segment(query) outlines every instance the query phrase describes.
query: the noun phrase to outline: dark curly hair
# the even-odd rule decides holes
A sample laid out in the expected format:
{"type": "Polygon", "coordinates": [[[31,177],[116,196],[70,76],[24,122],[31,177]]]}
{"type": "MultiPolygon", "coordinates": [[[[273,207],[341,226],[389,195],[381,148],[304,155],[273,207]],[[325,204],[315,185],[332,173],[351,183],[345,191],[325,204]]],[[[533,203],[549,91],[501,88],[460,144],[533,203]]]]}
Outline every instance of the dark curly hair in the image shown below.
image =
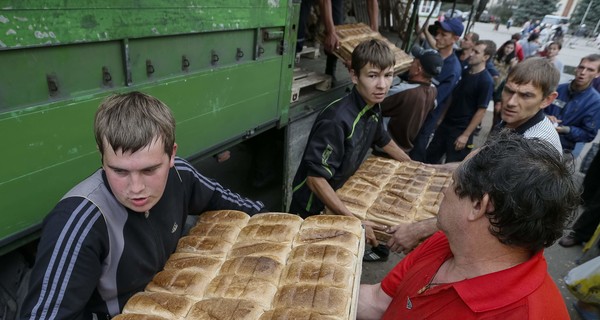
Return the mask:
{"type": "Polygon", "coordinates": [[[503,244],[527,249],[536,252],[553,244],[562,234],[567,222],[571,219],[579,201],[579,191],[573,179],[572,170],[554,147],[544,140],[536,139],[528,139],[507,131],[502,131],[490,139],[473,157],[465,161],[455,172],[455,192],[461,198],[468,197],[472,200],[482,199],[484,194],[488,194],[495,210],[487,214],[491,224],[490,231],[503,244]]]}

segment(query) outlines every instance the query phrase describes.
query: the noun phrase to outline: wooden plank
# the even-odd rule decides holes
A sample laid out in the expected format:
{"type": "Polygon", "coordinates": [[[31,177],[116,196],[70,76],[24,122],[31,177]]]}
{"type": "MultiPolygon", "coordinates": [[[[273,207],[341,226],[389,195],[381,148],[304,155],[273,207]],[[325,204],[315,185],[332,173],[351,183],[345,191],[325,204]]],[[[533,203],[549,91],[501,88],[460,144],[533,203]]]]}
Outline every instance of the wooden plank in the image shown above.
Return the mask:
{"type": "Polygon", "coordinates": [[[359,293],[361,276],[362,274],[362,259],[364,255],[366,239],[364,229],[361,235],[361,239],[360,239],[356,265],[355,268],[355,275],[354,282],[352,290],[352,301],[350,306],[349,315],[350,315],[348,319],[356,319],[357,314],[359,293]]]}
{"type": "Polygon", "coordinates": [[[318,59],[320,56],[320,51],[319,46],[313,47],[311,47],[303,46],[302,51],[298,52],[296,55],[296,60],[299,60],[301,56],[303,56],[310,59],[318,59]]]}
{"type": "Polygon", "coordinates": [[[292,92],[290,101],[294,102],[298,100],[300,96],[300,89],[315,85],[314,86],[316,90],[323,91],[328,91],[331,87],[332,80],[331,76],[314,72],[310,72],[302,70],[298,71],[294,70],[294,80],[292,84],[292,92]]]}

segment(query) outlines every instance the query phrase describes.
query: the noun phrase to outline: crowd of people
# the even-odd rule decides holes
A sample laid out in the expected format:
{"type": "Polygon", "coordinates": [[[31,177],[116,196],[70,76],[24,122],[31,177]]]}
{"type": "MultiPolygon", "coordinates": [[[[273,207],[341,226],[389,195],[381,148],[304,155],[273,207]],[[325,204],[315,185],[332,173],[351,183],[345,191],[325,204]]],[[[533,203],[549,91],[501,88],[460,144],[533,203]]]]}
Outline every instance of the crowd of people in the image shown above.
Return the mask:
{"type": "MultiPolygon", "coordinates": [[[[319,113],[313,125],[293,183],[293,194],[289,212],[305,217],[321,214],[326,207],[333,214],[353,216],[335,192],[354,174],[372,147],[398,161],[418,161],[454,169],[451,185],[443,190],[444,196],[437,218],[387,228],[364,220],[367,241],[373,247],[365,254],[364,261],[384,261],[389,250],[408,254],[379,284],[361,284],[357,314],[359,319],[481,319],[565,319],[569,316],[559,291],[548,273],[543,249],[558,240],[581,198],[569,167],[569,156],[576,143],[592,141],[600,124],[600,94],[591,84],[600,74],[600,54],[582,57],[573,81],[559,85],[560,72],[555,59],[561,46],[550,48],[544,57],[534,57],[531,35],[521,46],[524,56],[520,59],[518,42],[511,38],[496,51],[496,44],[469,31],[465,36],[462,20],[453,17],[424,28],[424,42],[410,51],[415,58],[400,84],[392,87],[394,55],[385,42],[376,39],[363,41],[353,51],[349,69],[354,87],[348,95],[335,101],[319,113]],[[486,142],[477,148],[472,140],[492,100],[497,120],[486,142]],[[391,239],[384,244],[375,239],[374,229],[389,233],[391,239]]],[[[66,194],[46,218],[21,319],[105,319],[120,313],[128,298],[145,287],[175,249],[188,214],[220,209],[236,209],[252,215],[267,210],[261,202],[250,200],[205,177],[183,159],[176,157],[175,121],[169,108],[158,99],[136,91],[108,97],[99,107],[93,125],[102,167],[66,194]]],[[[597,199],[597,179],[585,184],[585,204],[594,223],[598,224],[597,199]]],[[[577,229],[560,242],[566,247],[587,240],[589,232],[577,229]]],[[[599,171],[594,168],[600,161],[594,160],[590,173],[599,171]]]]}

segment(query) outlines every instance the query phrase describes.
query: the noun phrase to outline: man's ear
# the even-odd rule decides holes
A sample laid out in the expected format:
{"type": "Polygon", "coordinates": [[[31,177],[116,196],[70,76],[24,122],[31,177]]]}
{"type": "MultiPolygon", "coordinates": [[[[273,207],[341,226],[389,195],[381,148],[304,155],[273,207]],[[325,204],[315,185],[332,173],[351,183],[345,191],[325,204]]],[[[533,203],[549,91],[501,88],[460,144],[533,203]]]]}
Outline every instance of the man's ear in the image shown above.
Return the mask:
{"type": "Polygon", "coordinates": [[[542,104],[540,109],[543,109],[552,104],[555,99],[557,98],[558,94],[558,92],[554,91],[544,99],[542,100],[542,104]]]}
{"type": "Polygon", "coordinates": [[[481,218],[485,218],[487,213],[493,212],[495,209],[493,204],[488,194],[487,193],[479,200],[472,201],[473,206],[471,212],[468,217],[469,221],[474,221],[481,218]]]}
{"type": "Polygon", "coordinates": [[[353,70],[355,69],[349,69],[351,77],[352,82],[355,84],[359,83],[358,82],[358,74],[353,70]]]}
{"type": "Polygon", "coordinates": [[[174,162],[176,154],[177,148],[178,147],[176,143],[174,143],[172,152],[170,158],[170,167],[172,167],[174,166],[174,162]]]}

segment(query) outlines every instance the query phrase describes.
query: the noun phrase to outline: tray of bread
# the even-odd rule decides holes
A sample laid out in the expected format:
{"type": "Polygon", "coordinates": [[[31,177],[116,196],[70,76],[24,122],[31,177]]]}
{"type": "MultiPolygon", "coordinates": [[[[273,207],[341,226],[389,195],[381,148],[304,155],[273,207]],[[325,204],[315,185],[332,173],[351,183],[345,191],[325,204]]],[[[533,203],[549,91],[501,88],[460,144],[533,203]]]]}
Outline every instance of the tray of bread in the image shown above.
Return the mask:
{"type": "Polygon", "coordinates": [[[382,36],[379,32],[373,31],[370,27],[363,23],[357,23],[355,24],[347,24],[335,26],[337,35],[340,41],[340,45],[338,49],[334,50],[334,54],[344,61],[351,61],[351,56],[355,47],[364,40],[376,38],[385,41],[390,46],[395,56],[394,74],[398,74],[408,70],[412,62],[413,58],[396,46],[386,38],[382,36]]]}
{"type": "Polygon", "coordinates": [[[217,320],[323,319],[338,320],[355,318],[365,240],[361,221],[353,217],[326,215],[313,216],[304,220],[298,216],[284,213],[261,213],[251,217],[240,211],[222,210],[202,213],[196,225],[178,243],[177,249],[170,257],[162,271],[158,273],[142,292],[137,293],[128,300],[122,314],[112,318],[116,320],[182,320],[211,319],[217,320]]]}
{"type": "MultiPolygon", "coordinates": [[[[443,198],[443,189],[450,184],[452,171],[438,168],[413,161],[403,162],[376,156],[369,156],[350,179],[336,192],[338,196],[347,207],[361,220],[369,220],[387,226],[392,226],[402,223],[408,223],[436,217],[440,204],[443,198]]],[[[376,236],[383,241],[387,240],[389,236],[382,232],[376,232],[376,236]]]]}

